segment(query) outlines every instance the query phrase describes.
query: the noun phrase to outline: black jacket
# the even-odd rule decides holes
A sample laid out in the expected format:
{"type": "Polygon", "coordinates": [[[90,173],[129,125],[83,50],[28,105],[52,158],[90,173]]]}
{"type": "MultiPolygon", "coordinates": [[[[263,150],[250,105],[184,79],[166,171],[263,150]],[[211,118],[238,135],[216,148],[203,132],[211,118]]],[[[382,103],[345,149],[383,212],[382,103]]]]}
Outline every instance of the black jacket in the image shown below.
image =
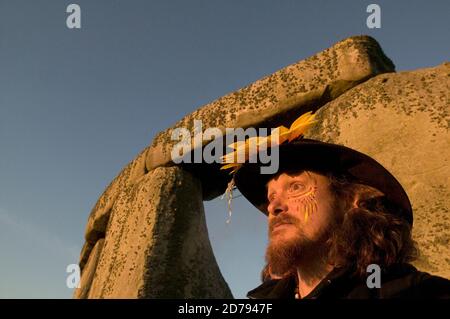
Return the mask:
{"type": "MultiPolygon", "coordinates": [[[[450,298],[450,280],[419,271],[414,267],[408,264],[394,265],[381,273],[381,288],[367,288],[366,280],[352,276],[353,271],[350,269],[337,268],[327,275],[304,299],[371,299],[408,298],[433,299],[450,298]]],[[[253,299],[295,299],[296,280],[295,277],[291,277],[279,280],[268,280],[258,287],[248,292],[247,297],[253,299]]]]}

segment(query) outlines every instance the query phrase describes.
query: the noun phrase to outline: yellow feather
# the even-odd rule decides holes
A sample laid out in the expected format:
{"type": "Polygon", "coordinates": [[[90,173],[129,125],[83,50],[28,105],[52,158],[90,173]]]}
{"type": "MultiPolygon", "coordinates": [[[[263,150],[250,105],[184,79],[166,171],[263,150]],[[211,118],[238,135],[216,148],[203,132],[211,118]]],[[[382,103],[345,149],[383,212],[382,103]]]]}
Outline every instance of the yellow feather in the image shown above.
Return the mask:
{"type": "MultiPolygon", "coordinates": [[[[278,133],[278,145],[280,145],[284,143],[288,138],[290,134],[290,130],[286,127],[284,126],[280,126],[278,127],[272,131],[272,135],[278,133]]],[[[271,136],[267,137],[270,138],[270,137],[271,136]]]]}
{"type": "Polygon", "coordinates": [[[231,163],[229,164],[224,165],[219,169],[223,170],[221,169],[226,169],[235,167],[241,165],[237,163],[231,163]]]}
{"type": "Polygon", "coordinates": [[[232,170],[229,174],[230,175],[234,174],[242,165],[240,165],[238,166],[232,170]]]}
{"type": "Polygon", "coordinates": [[[313,120],[314,120],[315,116],[316,115],[311,113],[313,112],[311,111],[308,112],[303,114],[292,123],[290,127],[290,130],[296,129],[297,127],[306,124],[304,123],[308,123],[313,120]]]}
{"type": "MultiPolygon", "coordinates": [[[[237,161],[242,159],[238,158],[238,154],[242,154],[239,152],[244,152],[244,160],[247,161],[254,154],[250,154],[250,151],[254,152],[258,152],[271,146],[271,139],[276,135],[278,135],[278,141],[274,141],[279,145],[284,143],[287,139],[290,142],[295,139],[304,134],[311,125],[318,121],[314,121],[315,115],[311,112],[304,113],[291,124],[290,129],[284,126],[280,126],[274,129],[271,135],[264,137],[252,137],[248,139],[244,143],[240,140],[227,146],[235,150],[221,157],[223,163],[227,163],[227,165],[222,166],[221,169],[233,168],[232,173],[238,170],[243,165],[237,161]]],[[[305,215],[305,220],[307,220],[310,213],[309,208],[305,215]]]]}
{"type": "Polygon", "coordinates": [[[290,132],[289,139],[288,137],[289,142],[290,142],[295,139],[302,135],[308,130],[311,125],[317,122],[318,121],[314,121],[315,115],[316,114],[310,114],[313,112],[307,112],[299,117],[298,119],[293,122],[289,130],[290,132]]]}
{"type": "Polygon", "coordinates": [[[237,158],[237,154],[236,152],[233,152],[229,153],[224,156],[223,157],[222,162],[225,163],[235,163],[237,158]]]}
{"type": "Polygon", "coordinates": [[[236,149],[236,148],[241,141],[237,141],[237,142],[232,143],[228,145],[229,148],[236,149]]]}

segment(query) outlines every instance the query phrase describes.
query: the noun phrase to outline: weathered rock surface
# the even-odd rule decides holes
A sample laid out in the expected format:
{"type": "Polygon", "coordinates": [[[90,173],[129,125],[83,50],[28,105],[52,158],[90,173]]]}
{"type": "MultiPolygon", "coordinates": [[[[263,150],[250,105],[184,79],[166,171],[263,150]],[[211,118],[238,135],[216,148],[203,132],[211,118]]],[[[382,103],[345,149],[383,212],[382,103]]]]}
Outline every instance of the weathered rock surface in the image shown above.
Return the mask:
{"type": "Polygon", "coordinates": [[[189,173],[177,167],[160,167],[142,177],[136,183],[125,186],[119,194],[113,206],[104,245],[89,294],[89,298],[232,298],[231,293],[219,270],[208,238],[202,198],[201,184],[189,173]]]}
{"type": "Polygon", "coordinates": [[[413,235],[419,245],[422,255],[415,264],[419,269],[445,277],[450,278],[450,62],[437,67],[413,71],[379,75],[348,91],[336,99],[322,107],[317,113],[319,123],[309,132],[308,137],[348,146],[371,156],[393,173],[404,187],[412,203],[414,215],[413,235]]]}
{"type": "Polygon", "coordinates": [[[290,120],[294,114],[301,114],[311,109],[315,109],[335,98],[350,88],[375,75],[387,72],[392,72],[396,69],[390,59],[385,56],[379,45],[374,39],[367,36],[359,36],[346,39],[323,51],[313,56],[289,66],[234,92],[198,109],[181,120],[172,127],[160,133],[155,137],[147,155],[146,166],[148,170],[167,164],[171,161],[172,146],[178,142],[171,139],[173,129],[181,127],[188,128],[193,136],[193,119],[202,120],[203,130],[212,127],[221,128],[223,134],[226,127],[232,128],[237,127],[245,128],[253,126],[260,127],[269,122],[290,120]]]}
{"type": "Polygon", "coordinates": [[[91,285],[96,272],[98,261],[103,247],[104,239],[102,238],[97,241],[94,246],[91,252],[85,265],[82,270],[82,274],[80,282],[80,287],[75,290],[73,297],[79,299],[87,299],[91,285]]]}
{"type": "Polygon", "coordinates": [[[133,184],[137,179],[141,177],[147,172],[145,168],[145,160],[148,148],[146,148],[118,174],[118,176],[113,180],[100,197],[91,212],[86,226],[85,235],[85,239],[86,241],[80,255],[80,268],[83,268],[85,263],[87,260],[91,250],[98,239],[105,236],[106,228],[110,215],[111,210],[119,192],[125,187],[133,184]]]}
{"type": "MultiPolygon", "coordinates": [[[[170,149],[176,141],[171,141],[172,128],[180,127],[192,128],[194,119],[202,119],[204,129],[211,127],[259,127],[284,120],[289,121],[292,115],[297,115],[310,109],[314,109],[340,95],[348,89],[377,74],[394,71],[394,65],[384,54],[376,40],[366,36],[357,36],[340,41],[332,47],[309,58],[287,67],[236,92],[227,95],[199,109],[178,122],[174,127],[160,133],[149,147],[145,149],[119,173],[99,198],[88,219],[85,234],[86,241],[81,252],[79,267],[83,268],[97,240],[104,237],[112,208],[120,191],[154,168],[170,164],[170,149]]],[[[203,188],[203,199],[209,200],[222,193],[228,176],[218,171],[218,165],[211,165],[200,178],[203,184],[209,186],[203,188]],[[214,185],[210,185],[211,181],[215,181],[214,185]]]]}
{"type": "Polygon", "coordinates": [[[194,119],[202,120],[203,128],[218,127],[224,132],[225,127],[273,127],[290,124],[292,119],[310,110],[318,110],[319,123],[307,137],[346,145],[372,156],[390,170],[404,186],[412,201],[414,212],[414,235],[423,254],[416,265],[419,269],[450,278],[450,153],[450,98],[449,94],[450,64],[409,72],[393,73],[394,65],[384,54],[376,41],[368,36],[359,36],[340,41],[332,47],[309,58],[289,66],[252,84],[200,108],[156,136],[151,145],[145,149],[114,179],[101,196],[89,216],[85,235],[86,241],[81,253],[82,287],[73,294],[77,298],[230,298],[231,293],[219,270],[210,246],[202,201],[211,199],[224,192],[229,175],[219,169],[219,164],[174,166],[171,160],[171,150],[176,141],[170,140],[173,129],[184,126],[192,132],[194,119]]]}

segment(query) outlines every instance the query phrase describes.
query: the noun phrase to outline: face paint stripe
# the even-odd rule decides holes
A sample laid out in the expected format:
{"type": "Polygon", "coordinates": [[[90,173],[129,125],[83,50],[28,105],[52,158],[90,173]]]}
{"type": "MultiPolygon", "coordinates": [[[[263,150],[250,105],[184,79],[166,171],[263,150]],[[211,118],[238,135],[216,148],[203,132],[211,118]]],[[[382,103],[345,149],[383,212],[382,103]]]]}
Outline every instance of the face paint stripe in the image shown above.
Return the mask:
{"type": "MultiPolygon", "coordinates": [[[[289,199],[294,201],[296,203],[300,203],[301,206],[303,206],[305,212],[304,213],[304,218],[305,222],[307,222],[309,218],[310,214],[311,215],[318,210],[318,207],[316,199],[317,186],[315,185],[311,187],[311,188],[308,192],[300,196],[290,196],[289,199]]],[[[296,206],[297,211],[299,211],[299,205],[296,206]]]]}

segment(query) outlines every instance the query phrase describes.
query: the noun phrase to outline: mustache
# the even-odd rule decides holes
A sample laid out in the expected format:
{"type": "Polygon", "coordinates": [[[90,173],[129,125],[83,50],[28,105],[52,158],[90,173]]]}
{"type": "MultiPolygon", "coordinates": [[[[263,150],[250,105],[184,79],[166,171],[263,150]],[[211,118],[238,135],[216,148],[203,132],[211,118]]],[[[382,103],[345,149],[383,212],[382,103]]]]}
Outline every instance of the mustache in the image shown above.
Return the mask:
{"type": "Polygon", "coordinates": [[[269,222],[269,231],[272,232],[275,227],[281,224],[296,224],[298,223],[297,218],[289,215],[285,215],[281,216],[280,214],[280,216],[273,219],[269,222]]]}

